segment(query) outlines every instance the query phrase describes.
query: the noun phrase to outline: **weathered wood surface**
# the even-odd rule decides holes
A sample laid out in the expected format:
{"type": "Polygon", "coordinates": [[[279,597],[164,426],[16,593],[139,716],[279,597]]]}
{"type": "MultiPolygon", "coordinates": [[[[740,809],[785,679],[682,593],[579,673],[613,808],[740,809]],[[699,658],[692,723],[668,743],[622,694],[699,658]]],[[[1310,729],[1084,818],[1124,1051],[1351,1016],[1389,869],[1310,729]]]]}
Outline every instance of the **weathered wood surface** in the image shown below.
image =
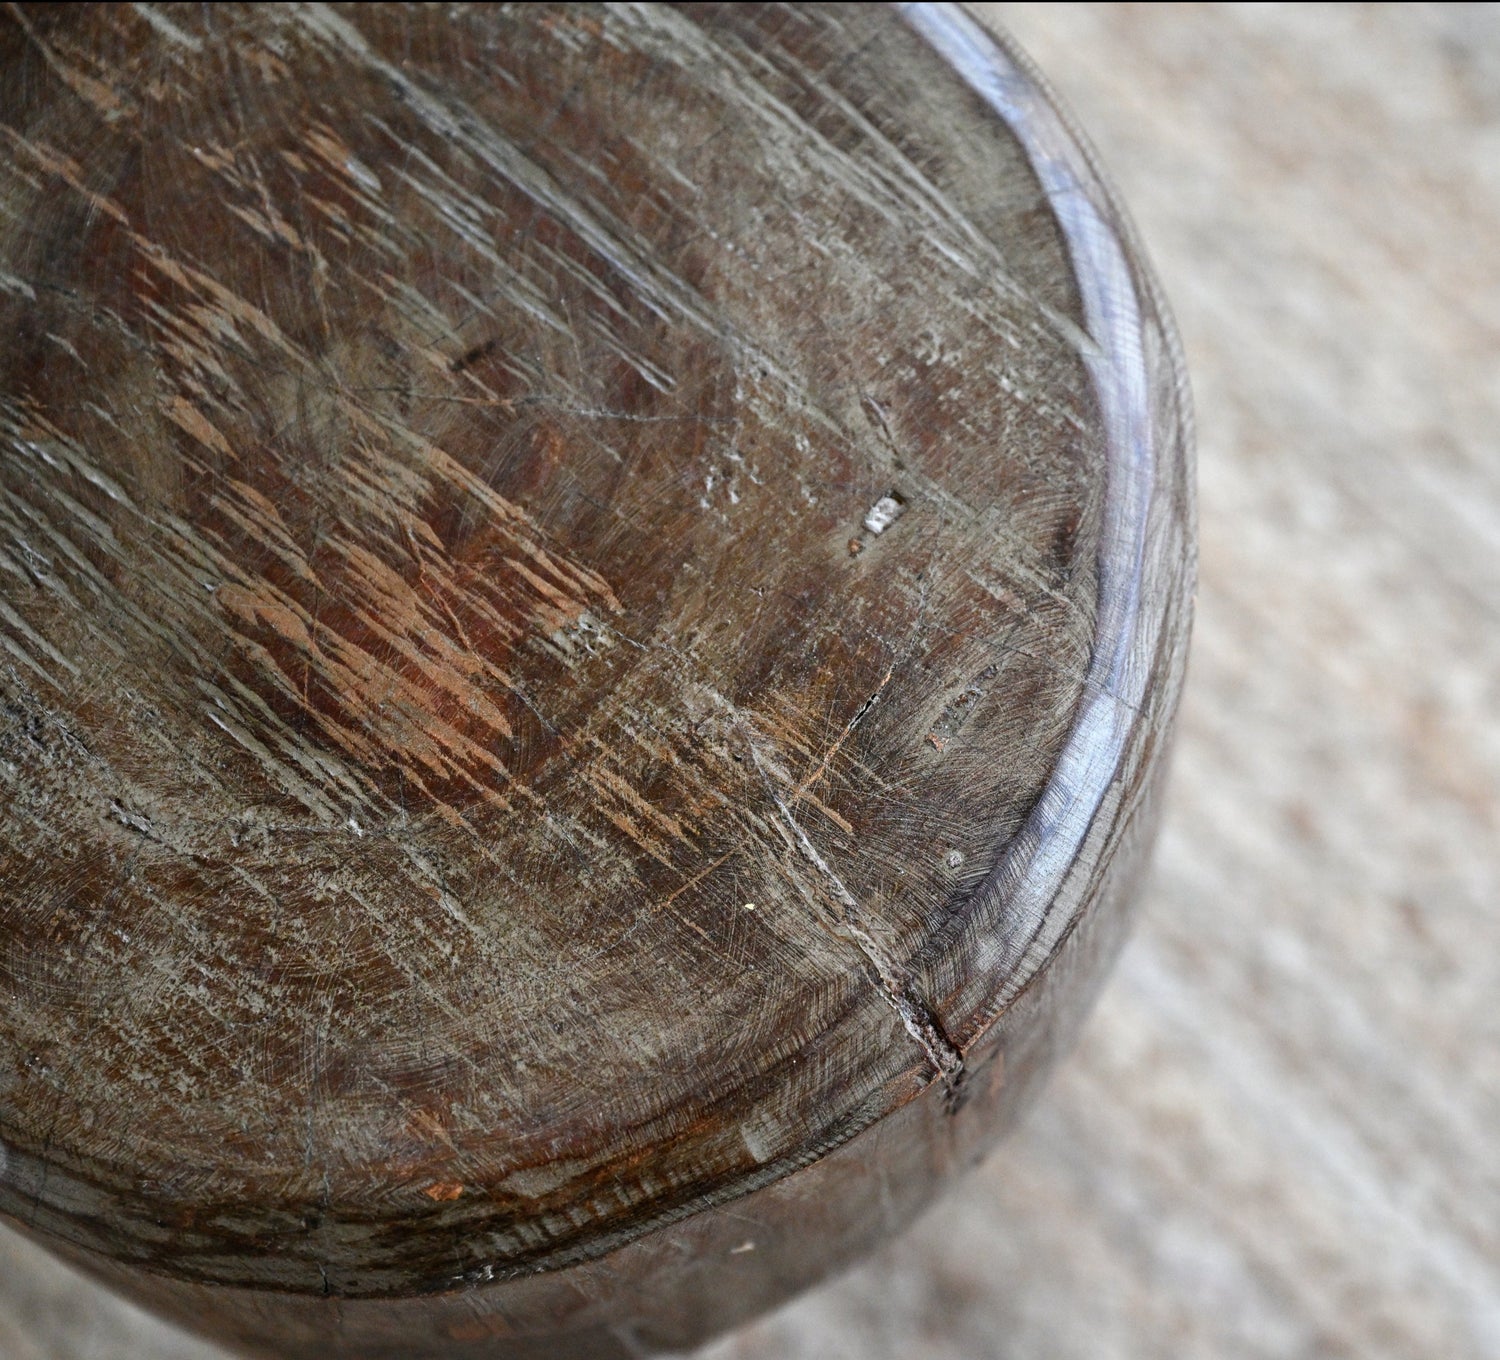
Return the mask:
{"type": "Polygon", "coordinates": [[[1141,919],[1079,1048],[1021,1131],[914,1234],[844,1280],[707,1354],[711,1360],[1379,1360],[1491,1360],[1500,1353],[1500,518],[1500,13],[1488,5],[991,5],[983,11],[1007,23],[1088,128],[1147,241],[1183,334],[1197,409],[1201,561],[1193,650],[1160,848],[1141,919]]]}
{"type": "MultiPolygon", "coordinates": [[[[1012,1140],[916,1231],[864,1267],[708,1353],[712,1360],[1161,1360],[1161,1356],[1248,1360],[1489,1360],[1500,1351],[1500,1153],[1497,789],[1500,785],[1500,480],[1499,311],[1500,22],[1492,6],[995,6],[1065,94],[1100,148],[1149,243],[1185,336],[1198,410],[1202,558],[1194,652],[1156,873],[1144,915],[1077,1053],[1012,1140]]],[[[125,1354],[208,1360],[213,1352],[135,1313],[15,1238],[0,1263],[0,1351],[9,1360],[100,1360],[125,1354]]]]}
{"type": "Polygon", "coordinates": [[[415,1354],[429,1338],[487,1354],[557,1355],[552,1328],[591,1358],[702,1335],[890,1231],[1009,1117],[1070,1032],[1114,943],[1181,669],[1187,510],[1174,357],[1102,189],[1043,100],[963,16],[875,7],[128,7],[11,9],[0,32],[3,183],[0,529],[4,816],[0,823],[0,1210],[169,1310],[294,1353],[415,1354]]]}

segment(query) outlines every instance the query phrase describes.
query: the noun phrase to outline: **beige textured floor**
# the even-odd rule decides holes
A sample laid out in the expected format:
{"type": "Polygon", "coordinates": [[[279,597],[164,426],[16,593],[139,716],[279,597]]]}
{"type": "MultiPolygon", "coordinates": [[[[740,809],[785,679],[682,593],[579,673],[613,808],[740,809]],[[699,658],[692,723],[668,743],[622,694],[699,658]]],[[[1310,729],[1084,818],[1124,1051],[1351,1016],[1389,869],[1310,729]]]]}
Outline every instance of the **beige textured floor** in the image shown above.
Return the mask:
{"type": "MultiPolygon", "coordinates": [[[[1173,794],[1148,910],[1078,1054],[1013,1141],[914,1232],[855,1273],[706,1353],[702,1360],[1146,1360],[1233,1357],[1489,1360],[1500,1355],[1500,7],[1252,7],[991,5],[1052,76],[1097,142],[1150,244],[1183,329],[1199,404],[1202,537],[1200,613],[1173,794]]],[[[0,1239],[0,1360],[209,1359],[215,1353],[148,1322],[7,1236],[0,1239]]]]}

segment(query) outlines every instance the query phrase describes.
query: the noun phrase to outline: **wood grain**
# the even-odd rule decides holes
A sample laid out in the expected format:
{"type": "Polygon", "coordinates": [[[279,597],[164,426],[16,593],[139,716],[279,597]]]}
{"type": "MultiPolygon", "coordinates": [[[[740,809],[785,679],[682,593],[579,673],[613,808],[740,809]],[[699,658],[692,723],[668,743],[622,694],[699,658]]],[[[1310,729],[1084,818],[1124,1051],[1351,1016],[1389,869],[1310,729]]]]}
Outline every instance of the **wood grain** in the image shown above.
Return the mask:
{"type": "Polygon", "coordinates": [[[1141,921],[1077,1053],[1017,1135],[913,1235],[838,1285],[707,1353],[711,1360],[887,1360],[918,1354],[941,1360],[1331,1360],[1487,1360],[1500,1352],[1500,925],[1500,387],[1500,259],[1492,248],[1500,222],[1500,17],[1493,6],[991,6],[1058,86],[1097,142],[1152,250],[1183,332],[1198,412],[1202,570],[1193,651],[1162,843],[1141,921]]]}
{"type": "Polygon", "coordinates": [[[1152,285],[1091,163],[1025,72],[957,10],[730,6],[21,8],[0,29],[4,314],[0,545],[6,815],[0,826],[0,1210],[130,1293],[240,1343],[286,1355],[617,1355],[687,1343],[767,1305],[909,1219],[937,1183],[996,1136],[1068,1041],[1113,949],[1146,837],[1181,670],[1191,559],[1180,367],[1152,285]]]}
{"type": "MultiPolygon", "coordinates": [[[[712,1360],[1299,1360],[1489,1360],[1500,1351],[1499,1046],[1499,902],[1500,674],[1500,444],[1500,269],[1493,246],[1500,224],[1500,23],[1491,5],[1035,5],[992,6],[1062,91],[1098,145],[1146,238],[1185,336],[1198,409],[1202,560],[1193,656],[1158,862],[1140,923],[1078,1051],[1010,1141],[912,1233],[840,1280],[705,1353],[712,1360]]],[[[0,1255],[0,1352],[9,1360],[110,1360],[124,1354],[203,1360],[220,1354],[141,1315],[14,1237],[0,1255]]]]}

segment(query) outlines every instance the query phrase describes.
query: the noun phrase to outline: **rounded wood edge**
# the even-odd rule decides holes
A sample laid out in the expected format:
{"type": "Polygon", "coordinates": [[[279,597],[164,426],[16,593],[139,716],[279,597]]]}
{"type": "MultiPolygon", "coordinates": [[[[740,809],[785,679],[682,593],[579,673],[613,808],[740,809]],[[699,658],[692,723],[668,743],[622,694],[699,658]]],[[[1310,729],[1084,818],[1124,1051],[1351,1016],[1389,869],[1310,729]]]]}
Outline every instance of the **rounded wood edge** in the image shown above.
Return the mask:
{"type": "Polygon", "coordinates": [[[1070,1049],[1125,938],[1131,908],[1154,838],[1164,764],[1158,760],[1114,855],[1064,949],[970,1051],[970,1075],[960,1104],[937,1082],[816,1160],[731,1201],[702,1207],[598,1257],[556,1269],[428,1295],[347,1299],[212,1285],[141,1272],[94,1253],[66,1247],[62,1252],[74,1265],[131,1300],[241,1353],[278,1360],[620,1360],[685,1352],[788,1301],[909,1228],[954,1178],[983,1157],[1020,1117],[1059,1059],[1070,1049]]]}
{"type": "Polygon", "coordinates": [[[514,1281],[473,1280],[471,1288],[419,1297],[327,1302],[313,1297],[194,1284],[119,1266],[73,1250],[72,1257],[132,1295],[202,1329],[213,1299],[211,1332],[244,1347],[277,1330],[277,1353],[420,1354],[424,1335],[445,1348],[432,1354],[551,1355],[605,1355],[606,1335],[623,1355],[690,1343],[738,1318],[724,1310],[725,1290],[742,1290],[752,1313],[810,1282],[898,1224],[871,1221],[866,1191],[827,1188],[861,1163],[871,1184],[905,1166],[899,1222],[926,1202],[954,1159],[974,1155],[992,1141],[1070,1038],[1121,937],[1119,923],[1151,831],[1150,808],[1182,679],[1193,577],[1190,417],[1176,337],[1121,209],[1099,175],[1093,156],[1024,56],[954,5],[901,5],[904,17],[1021,138],[1064,226],[1098,352],[1089,361],[1110,438],[1098,635],[1085,699],[1057,769],[1021,835],[951,931],[929,949],[920,969],[963,1066],[870,1101],[811,1166],[774,1164],[752,1179],[634,1225],[626,1240],[603,1239],[514,1281]],[[746,1212],[798,1213],[804,1195],[844,1200],[797,1267],[764,1250],[726,1275],[705,1265],[700,1289],[664,1282],[660,1260],[689,1250],[712,1262],[746,1212]],[[616,1292],[622,1279],[644,1295],[669,1286],[690,1315],[695,1297],[716,1316],[661,1340],[613,1322],[578,1332],[580,1349],[524,1339],[557,1328],[562,1298],[581,1299],[579,1322],[616,1292]],[[372,1349],[374,1335],[396,1335],[389,1350],[372,1349]],[[1062,1015],[1048,1010],[1066,990],[1062,1015]],[[601,1272],[618,1283],[601,1290],[601,1272]]]}
{"type": "Polygon", "coordinates": [[[1084,698],[1055,769],[1024,827],[962,916],[930,946],[931,994],[960,1051],[965,1051],[1036,981],[1088,909],[1087,881],[1107,863],[1158,758],[1159,737],[1171,728],[1184,676],[1195,571],[1190,402],[1178,338],[1128,218],[1100,172],[1095,154],[1037,71],[1012,41],[985,28],[957,4],[900,4],[903,17],[1016,134],[1048,195],[1067,243],[1095,351],[1085,356],[1101,409],[1107,445],[1096,631],[1084,698]]]}

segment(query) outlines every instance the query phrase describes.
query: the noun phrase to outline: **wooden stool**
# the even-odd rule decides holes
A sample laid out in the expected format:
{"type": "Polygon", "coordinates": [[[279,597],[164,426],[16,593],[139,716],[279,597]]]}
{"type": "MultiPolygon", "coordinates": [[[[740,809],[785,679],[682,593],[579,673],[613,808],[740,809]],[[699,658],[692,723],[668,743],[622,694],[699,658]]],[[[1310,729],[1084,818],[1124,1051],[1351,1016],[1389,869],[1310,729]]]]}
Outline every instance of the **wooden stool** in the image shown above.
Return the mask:
{"type": "Polygon", "coordinates": [[[1180,681],[1190,590],[1190,497],[1181,373],[1152,283],[1091,163],[1026,66],[958,10],[940,6],[386,6],[18,7],[0,25],[0,306],[0,1139],[0,1209],[25,1230],[149,1306],[239,1346],[274,1356],[612,1357],[686,1345],[771,1305],[909,1220],[944,1178],[991,1143],[1071,1036],[1118,940],[1180,681]]]}

